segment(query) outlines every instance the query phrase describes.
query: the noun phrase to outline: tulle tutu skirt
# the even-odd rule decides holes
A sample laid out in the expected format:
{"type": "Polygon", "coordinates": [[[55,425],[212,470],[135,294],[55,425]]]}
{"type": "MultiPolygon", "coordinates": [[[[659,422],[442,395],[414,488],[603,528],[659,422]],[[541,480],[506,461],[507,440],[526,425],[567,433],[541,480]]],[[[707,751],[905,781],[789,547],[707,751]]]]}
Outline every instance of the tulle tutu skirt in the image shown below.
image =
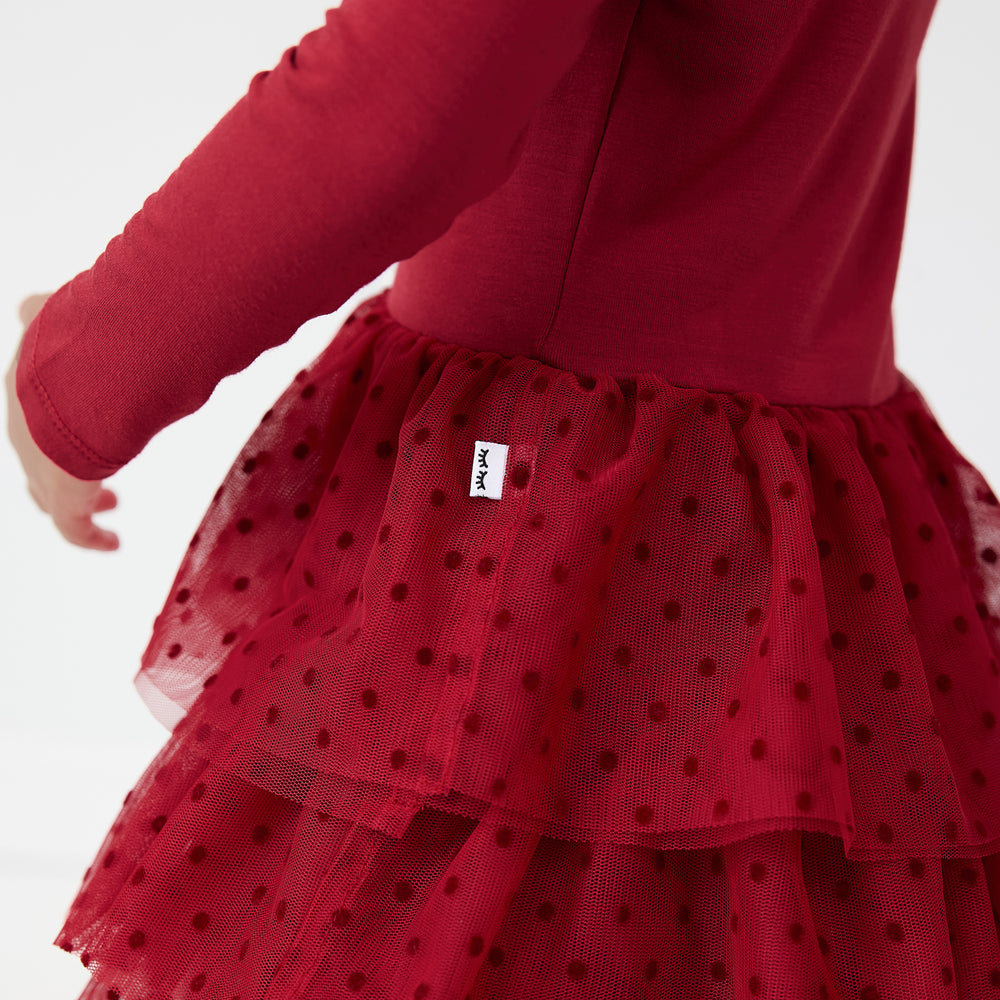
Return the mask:
{"type": "Polygon", "coordinates": [[[135,680],[142,697],[171,735],[127,797],[55,940],[92,973],[81,1000],[628,1000],[1000,998],[1000,762],[998,648],[1000,513],[992,488],[951,443],[909,378],[883,403],[858,408],[776,404],[758,394],[675,386],[657,375],[587,375],[435,340],[396,323],[382,292],[364,301],[265,414],[224,478],[182,560],[135,680]]]}

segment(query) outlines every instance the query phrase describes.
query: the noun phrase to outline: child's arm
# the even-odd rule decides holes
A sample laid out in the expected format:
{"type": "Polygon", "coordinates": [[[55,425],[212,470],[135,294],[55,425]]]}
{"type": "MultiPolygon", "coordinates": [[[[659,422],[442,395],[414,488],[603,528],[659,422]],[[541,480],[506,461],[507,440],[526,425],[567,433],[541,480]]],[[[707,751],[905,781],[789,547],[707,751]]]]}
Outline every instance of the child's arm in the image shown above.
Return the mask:
{"type": "Polygon", "coordinates": [[[56,291],[27,330],[16,374],[16,389],[33,439],[54,462],[81,480],[108,476],[132,459],[160,429],[203,405],[221,378],[247,367],[262,351],[285,342],[307,319],[334,311],[362,286],[444,233],[458,214],[500,185],[514,168],[529,117],[581,53],[601,0],[346,0],[326,14],[325,24],[285,52],[276,69],[255,75],[247,92],[109,244],[93,266],[56,291]]]}

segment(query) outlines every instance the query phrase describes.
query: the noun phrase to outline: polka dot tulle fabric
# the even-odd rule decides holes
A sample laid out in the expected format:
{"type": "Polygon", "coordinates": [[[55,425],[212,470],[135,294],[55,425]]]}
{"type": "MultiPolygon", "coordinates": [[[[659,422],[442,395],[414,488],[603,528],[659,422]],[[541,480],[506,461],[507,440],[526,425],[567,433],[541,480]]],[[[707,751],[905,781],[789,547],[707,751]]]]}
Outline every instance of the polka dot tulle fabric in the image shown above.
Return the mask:
{"type": "Polygon", "coordinates": [[[585,375],[432,339],[395,322],[381,293],[364,301],[265,414],[226,475],[184,555],[135,681],[170,737],[126,798],[55,940],[93,975],[82,1000],[612,1000],[1000,998],[1000,763],[998,649],[1000,511],[990,486],[948,439],[909,378],[883,403],[866,407],[779,405],[754,392],[728,393],[673,385],[657,375],[585,375]],[[484,458],[495,488],[481,493],[484,458]]]}

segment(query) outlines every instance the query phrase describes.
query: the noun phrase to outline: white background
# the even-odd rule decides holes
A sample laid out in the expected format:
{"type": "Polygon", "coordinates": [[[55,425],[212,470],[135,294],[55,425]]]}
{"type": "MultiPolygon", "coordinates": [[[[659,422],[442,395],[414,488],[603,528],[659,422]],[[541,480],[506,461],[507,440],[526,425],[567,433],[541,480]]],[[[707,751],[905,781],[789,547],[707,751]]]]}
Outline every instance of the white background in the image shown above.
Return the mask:
{"type": "MultiPolygon", "coordinates": [[[[73,1000],[89,978],[79,962],[50,945],[82,876],[127,792],[167,736],[134,692],[132,678],[179,561],[217,485],[261,415],[300,369],[320,352],[356,303],[392,281],[393,267],[334,314],[305,325],[288,343],[262,355],[244,372],[222,381],[202,410],[162,431],[132,463],[105,483],[118,494],[119,508],[96,519],[119,534],[121,549],[111,553],[84,550],[67,544],[30,499],[4,424],[0,447],[0,626],[0,958],[6,996],[73,1000]]],[[[0,225],[0,369],[5,371],[20,336],[16,304],[29,292],[52,290],[92,263],[107,243],[246,88],[254,72],[275,66],[283,50],[323,22],[324,7],[310,0],[176,0],[165,6],[122,0],[23,0],[4,9],[0,45],[0,225]]],[[[996,187],[1000,78],[994,40],[1000,36],[1000,8],[983,0],[939,0],[919,65],[917,138],[909,210],[895,304],[897,365],[917,383],[956,446],[1000,489],[997,392],[1000,325],[1000,197],[996,187]]]]}

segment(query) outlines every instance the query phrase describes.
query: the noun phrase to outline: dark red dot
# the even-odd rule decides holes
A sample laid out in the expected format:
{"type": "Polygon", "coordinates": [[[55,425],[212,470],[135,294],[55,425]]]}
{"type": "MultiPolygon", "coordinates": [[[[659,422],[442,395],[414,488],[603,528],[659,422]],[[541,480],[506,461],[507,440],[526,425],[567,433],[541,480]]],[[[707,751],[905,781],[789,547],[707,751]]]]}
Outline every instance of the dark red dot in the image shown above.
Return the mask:
{"type": "Polygon", "coordinates": [[[922,787],[923,781],[922,777],[918,771],[911,769],[905,773],[905,779],[906,787],[911,791],[918,791],[922,787]]]}
{"type": "Polygon", "coordinates": [[[252,833],[252,839],[255,844],[263,844],[267,842],[270,836],[270,828],[266,825],[262,824],[255,827],[252,833]]]}
{"type": "Polygon", "coordinates": [[[893,832],[890,826],[884,822],[877,825],[876,834],[880,842],[887,843],[891,842],[893,839],[893,832]]]}
{"type": "Polygon", "coordinates": [[[983,772],[978,768],[974,768],[971,773],[971,781],[978,787],[985,787],[987,780],[983,772]]]}
{"type": "Polygon", "coordinates": [[[652,819],[652,809],[647,803],[636,807],[634,814],[635,821],[640,825],[648,825],[652,819]]]}
{"type": "Polygon", "coordinates": [[[184,603],[188,600],[190,596],[190,592],[189,588],[183,588],[178,591],[176,598],[177,603],[184,603]]]}
{"type": "Polygon", "coordinates": [[[481,722],[481,716],[477,713],[471,713],[466,716],[463,724],[466,731],[472,734],[478,733],[481,722]]]}
{"type": "Polygon", "coordinates": [[[720,555],[713,560],[712,567],[712,572],[717,576],[724,576],[729,573],[731,565],[731,561],[729,557],[724,555],[720,555]]]}
{"type": "Polygon", "coordinates": [[[196,928],[194,929],[202,930],[207,927],[210,919],[208,914],[204,912],[197,912],[192,919],[192,925],[196,928]]]}
{"type": "Polygon", "coordinates": [[[856,742],[860,745],[864,745],[870,742],[872,737],[871,731],[867,725],[863,724],[860,724],[855,727],[853,735],[856,742]]]}
{"type": "Polygon", "coordinates": [[[197,864],[204,860],[206,853],[205,847],[201,845],[195,845],[188,854],[189,860],[192,864],[197,864]]]}
{"type": "Polygon", "coordinates": [[[370,709],[375,707],[377,703],[377,692],[371,688],[365,688],[362,693],[362,703],[364,707],[370,709]]]}
{"type": "Polygon", "coordinates": [[[601,750],[598,756],[598,764],[599,768],[605,771],[612,771],[616,769],[618,765],[618,754],[613,750],[601,750]]]}
{"type": "Polygon", "coordinates": [[[158,833],[164,826],[167,820],[167,815],[159,815],[152,820],[151,825],[153,830],[158,833]]]}
{"type": "Polygon", "coordinates": [[[304,459],[307,455],[309,451],[309,446],[304,440],[295,445],[292,451],[293,456],[297,459],[300,460],[304,459]]]}
{"type": "Polygon", "coordinates": [[[793,687],[793,694],[796,700],[805,701],[809,699],[809,687],[807,683],[803,681],[796,681],[793,687]]]}
{"type": "Polygon", "coordinates": [[[329,732],[325,728],[318,731],[316,739],[317,744],[321,749],[326,747],[330,744],[331,738],[329,732]]]}
{"type": "Polygon", "coordinates": [[[713,808],[713,815],[715,819],[720,819],[727,815],[729,811],[729,805],[728,801],[724,799],[717,800],[713,808]]]}
{"type": "Polygon", "coordinates": [[[648,706],[647,713],[650,720],[654,722],[662,722],[666,715],[666,706],[664,702],[658,700],[653,702],[648,706]]]}
{"type": "Polygon", "coordinates": [[[754,862],[749,865],[749,872],[751,880],[757,883],[762,882],[765,876],[765,866],[760,862],[754,862]]]}
{"type": "Polygon", "coordinates": [[[396,770],[403,768],[406,762],[406,752],[402,749],[395,749],[390,756],[390,766],[396,770]]]}
{"type": "Polygon", "coordinates": [[[585,963],[579,960],[572,960],[567,967],[567,974],[569,978],[574,981],[580,981],[586,978],[587,970],[585,963]]]}
{"type": "Polygon", "coordinates": [[[402,903],[407,902],[411,897],[413,893],[413,887],[408,881],[398,881],[394,887],[393,894],[396,900],[402,903]]]}
{"type": "Polygon", "coordinates": [[[750,749],[750,754],[753,759],[757,760],[761,759],[766,755],[767,747],[766,741],[762,738],[757,738],[752,743],[750,749]]]}
{"type": "Polygon", "coordinates": [[[698,767],[698,758],[695,756],[690,756],[685,759],[683,767],[683,773],[689,777],[693,776],[697,773],[698,767]]]}
{"type": "Polygon", "coordinates": [[[350,974],[347,983],[348,989],[353,992],[359,992],[364,985],[366,978],[363,972],[355,971],[350,974]]]}
{"type": "Polygon", "coordinates": [[[810,812],[813,806],[813,799],[812,794],[808,791],[800,791],[796,797],[796,808],[802,812],[810,812]]]}
{"type": "Polygon", "coordinates": [[[711,657],[705,657],[698,663],[698,671],[700,675],[708,677],[714,675],[716,668],[716,661],[711,657]]]}
{"type": "Polygon", "coordinates": [[[133,949],[138,949],[144,945],[146,938],[144,932],[140,930],[136,930],[130,935],[128,940],[129,946],[133,949]]]}
{"type": "Polygon", "coordinates": [[[723,981],[726,977],[726,969],[725,964],[721,961],[714,961],[711,966],[711,978],[717,981],[723,981]]]}
{"type": "Polygon", "coordinates": [[[885,689],[890,691],[895,690],[900,686],[901,678],[899,672],[894,669],[887,669],[882,675],[882,684],[885,689]]]}

